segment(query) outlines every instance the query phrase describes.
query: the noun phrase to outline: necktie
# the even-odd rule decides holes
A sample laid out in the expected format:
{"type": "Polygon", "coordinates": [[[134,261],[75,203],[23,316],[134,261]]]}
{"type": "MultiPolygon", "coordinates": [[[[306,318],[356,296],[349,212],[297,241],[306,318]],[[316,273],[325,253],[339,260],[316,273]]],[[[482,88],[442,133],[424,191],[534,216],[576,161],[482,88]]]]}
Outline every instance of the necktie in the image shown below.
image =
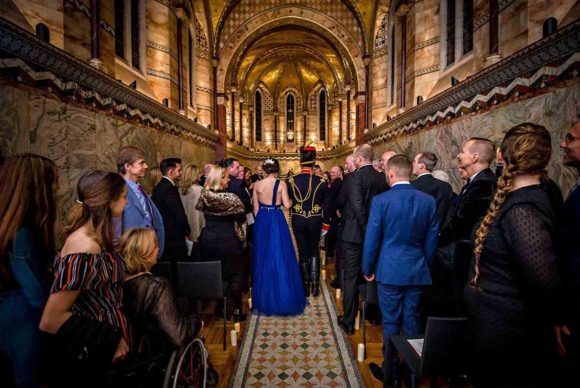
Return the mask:
{"type": "Polygon", "coordinates": [[[154,222],[153,219],[150,205],[147,199],[147,195],[144,191],[143,187],[139,184],[138,185],[138,190],[141,194],[139,198],[138,198],[146,217],[154,222]]]}

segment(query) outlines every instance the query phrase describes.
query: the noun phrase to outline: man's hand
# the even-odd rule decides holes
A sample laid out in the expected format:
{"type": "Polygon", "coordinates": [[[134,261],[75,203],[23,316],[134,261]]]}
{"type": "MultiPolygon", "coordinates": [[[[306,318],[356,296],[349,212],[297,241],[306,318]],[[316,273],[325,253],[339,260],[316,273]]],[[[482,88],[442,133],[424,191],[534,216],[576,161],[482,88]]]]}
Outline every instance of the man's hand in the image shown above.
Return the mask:
{"type": "Polygon", "coordinates": [[[115,353],[112,361],[113,363],[120,360],[125,358],[129,351],[129,348],[127,343],[122,337],[115,353]]]}
{"type": "Polygon", "coordinates": [[[556,340],[557,346],[557,350],[560,356],[563,358],[567,356],[567,351],[563,343],[562,339],[562,334],[563,334],[570,337],[571,333],[567,326],[553,326],[553,328],[556,340]]]}
{"type": "Polygon", "coordinates": [[[375,274],[373,274],[369,276],[364,275],[364,278],[369,282],[371,282],[375,280],[375,274]]]}

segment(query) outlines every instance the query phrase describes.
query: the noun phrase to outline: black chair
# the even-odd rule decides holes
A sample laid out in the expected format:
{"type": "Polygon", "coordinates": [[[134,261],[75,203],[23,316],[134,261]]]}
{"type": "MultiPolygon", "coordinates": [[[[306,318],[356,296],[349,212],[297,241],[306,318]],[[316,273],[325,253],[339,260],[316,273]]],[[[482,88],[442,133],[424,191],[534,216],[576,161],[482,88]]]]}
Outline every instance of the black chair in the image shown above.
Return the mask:
{"type": "Polygon", "coordinates": [[[467,320],[465,317],[454,318],[438,317],[428,317],[425,336],[390,336],[388,343],[386,365],[386,373],[384,377],[384,386],[388,386],[390,382],[390,368],[395,350],[401,355],[411,372],[411,387],[416,387],[418,379],[423,376],[438,377],[449,377],[453,379],[460,374],[462,365],[462,348],[467,320]],[[411,339],[423,339],[423,347],[419,355],[407,341],[411,339]]]}
{"type": "Polygon", "coordinates": [[[366,334],[366,313],[368,305],[378,305],[378,289],[376,281],[369,282],[365,281],[364,283],[359,285],[359,293],[361,297],[362,323],[363,338],[364,350],[364,357],[366,360],[366,343],[367,339],[366,334]]]}
{"type": "Polygon", "coordinates": [[[171,263],[169,262],[159,262],[154,265],[152,269],[152,273],[155,275],[164,277],[170,281],[171,282],[172,281],[171,274],[171,263]]]}
{"type": "Polygon", "coordinates": [[[179,297],[200,300],[215,300],[223,298],[224,307],[223,324],[223,350],[226,351],[227,341],[226,343],[227,331],[226,325],[227,319],[227,295],[229,283],[222,281],[221,261],[211,261],[209,262],[177,262],[177,293],[179,297]]]}

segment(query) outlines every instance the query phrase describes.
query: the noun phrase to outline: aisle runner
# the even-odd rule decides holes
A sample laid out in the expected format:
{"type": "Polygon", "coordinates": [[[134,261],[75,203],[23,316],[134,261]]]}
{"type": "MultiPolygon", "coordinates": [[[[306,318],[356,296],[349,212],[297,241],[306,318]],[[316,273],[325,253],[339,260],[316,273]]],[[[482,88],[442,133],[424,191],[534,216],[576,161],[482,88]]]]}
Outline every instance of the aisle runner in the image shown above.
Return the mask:
{"type": "Polygon", "coordinates": [[[249,320],[246,332],[242,342],[236,369],[230,382],[230,388],[277,386],[283,387],[298,386],[349,387],[364,387],[348,341],[338,326],[336,309],[325,283],[322,282],[322,295],[317,298],[309,297],[310,304],[303,315],[295,317],[269,317],[252,315],[249,320]]]}

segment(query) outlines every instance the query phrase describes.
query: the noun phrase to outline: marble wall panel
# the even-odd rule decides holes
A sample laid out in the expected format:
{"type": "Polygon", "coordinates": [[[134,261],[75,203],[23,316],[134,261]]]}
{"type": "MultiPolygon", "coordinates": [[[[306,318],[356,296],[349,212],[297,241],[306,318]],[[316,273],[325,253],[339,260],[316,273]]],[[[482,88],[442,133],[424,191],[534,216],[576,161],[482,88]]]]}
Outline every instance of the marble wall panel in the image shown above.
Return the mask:
{"type": "Polygon", "coordinates": [[[572,125],[579,111],[580,101],[580,86],[576,85],[563,89],[556,89],[549,93],[537,97],[503,106],[478,114],[472,114],[446,124],[441,125],[376,146],[377,154],[390,149],[406,154],[411,157],[422,151],[431,151],[436,153],[440,160],[439,168],[449,173],[455,190],[459,190],[462,184],[457,171],[456,157],[464,141],[473,136],[484,137],[493,141],[499,146],[504,135],[511,127],[524,122],[532,122],[545,126],[552,134],[553,155],[548,168],[549,175],[562,189],[565,195],[575,180],[573,171],[562,166],[562,156],[559,145],[567,128],[572,125]]]}
{"type": "Polygon", "coordinates": [[[30,141],[29,130],[29,112],[28,105],[29,93],[19,89],[2,87],[2,93],[0,93],[0,150],[5,156],[20,152],[24,152],[28,150],[30,141]]]}
{"type": "Polygon", "coordinates": [[[96,164],[97,168],[112,171],[116,171],[116,159],[120,145],[117,130],[117,118],[105,115],[97,114],[95,117],[96,145],[96,155],[97,159],[96,164]]]}

